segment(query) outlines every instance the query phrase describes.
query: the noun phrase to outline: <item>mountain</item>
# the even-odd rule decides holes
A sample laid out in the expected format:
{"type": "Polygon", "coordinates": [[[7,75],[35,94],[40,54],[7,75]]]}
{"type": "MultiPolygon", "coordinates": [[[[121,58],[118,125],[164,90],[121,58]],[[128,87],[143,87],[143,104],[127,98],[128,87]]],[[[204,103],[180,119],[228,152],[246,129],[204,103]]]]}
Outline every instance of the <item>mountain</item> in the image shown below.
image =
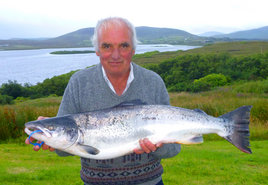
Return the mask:
{"type": "Polygon", "coordinates": [[[268,26],[264,26],[266,27],[263,27],[255,29],[240,31],[227,34],[223,34],[214,36],[214,37],[219,38],[223,38],[225,37],[233,39],[238,39],[255,40],[268,40],[268,26]]]}
{"type": "Polygon", "coordinates": [[[94,32],[94,28],[84,28],[73,32],[69,33],[66,34],[58,37],[47,40],[44,42],[51,43],[56,43],[67,46],[68,47],[81,47],[90,46],[91,44],[91,37],[93,36],[94,32]]]}
{"type": "MultiPolygon", "coordinates": [[[[0,50],[7,49],[28,49],[51,48],[56,48],[79,47],[87,47],[91,46],[91,38],[94,32],[94,28],[85,28],[54,38],[43,40],[31,40],[27,39],[15,40],[0,40],[0,50]]],[[[220,39],[201,37],[197,36],[182,30],[177,29],[165,28],[160,28],[141,26],[143,27],[136,27],[136,31],[138,40],[143,44],[163,44],[186,45],[202,45],[208,42],[211,43],[217,40],[224,40],[220,39]]]]}
{"type": "Polygon", "coordinates": [[[212,37],[216,35],[223,35],[224,33],[213,31],[209,31],[211,32],[207,32],[200,34],[198,34],[198,36],[207,37],[212,37]]]}

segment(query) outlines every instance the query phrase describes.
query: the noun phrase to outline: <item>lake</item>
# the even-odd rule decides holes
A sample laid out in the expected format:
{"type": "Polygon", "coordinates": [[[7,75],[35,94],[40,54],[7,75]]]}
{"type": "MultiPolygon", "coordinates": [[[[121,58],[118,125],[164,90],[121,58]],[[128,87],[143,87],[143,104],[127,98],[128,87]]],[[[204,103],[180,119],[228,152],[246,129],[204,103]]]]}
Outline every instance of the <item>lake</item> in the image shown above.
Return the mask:
{"type": "MultiPolygon", "coordinates": [[[[7,80],[15,80],[19,83],[23,84],[26,83],[35,84],[41,82],[45,79],[79,69],[83,69],[89,66],[99,63],[99,59],[95,53],[83,54],[52,55],[50,52],[64,50],[94,50],[94,48],[65,48],[49,49],[27,50],[0,51],[0,85],[9,81],[7,80]]],[[[136,49],[136,54],[138,54],[156,50],[162,52],[169,51],[186,50],[196,48],[200,46],[173,45],[156,44],[158,45],[138,45],[136,49]]]]}

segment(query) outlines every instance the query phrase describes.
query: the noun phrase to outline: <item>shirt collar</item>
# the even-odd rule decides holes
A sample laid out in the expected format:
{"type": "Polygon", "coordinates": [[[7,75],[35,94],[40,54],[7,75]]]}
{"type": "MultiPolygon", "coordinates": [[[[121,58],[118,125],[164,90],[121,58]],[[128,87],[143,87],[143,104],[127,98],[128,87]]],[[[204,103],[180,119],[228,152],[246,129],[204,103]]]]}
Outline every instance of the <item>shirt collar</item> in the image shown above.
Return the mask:
{"type": "MultiPolygon", "coordinates": [[[[131,62],[130,64],[130,71],[127,82],[126,87],[123,92],[122,95],[126,92],[129,87],[131,83],[134,79],[133,66],[131,62]]],[[[116,94],[116,92],[113,86],[108,78],[106,73],[102,65],[102,70],[103,76],[105,80],[105,81],[108,85],[111,90],[116,94]]]]}

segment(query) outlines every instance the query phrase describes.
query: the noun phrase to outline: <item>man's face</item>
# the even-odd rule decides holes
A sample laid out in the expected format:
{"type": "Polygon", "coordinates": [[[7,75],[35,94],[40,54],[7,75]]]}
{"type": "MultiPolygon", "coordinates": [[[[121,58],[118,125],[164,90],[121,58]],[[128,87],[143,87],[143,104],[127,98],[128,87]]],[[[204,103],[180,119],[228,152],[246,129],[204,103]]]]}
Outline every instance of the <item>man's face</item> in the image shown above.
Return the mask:
{"type": "Polygon", "coordinates": [[[96,51],[96,53],[100,58],[101,63],[104,68],[107,75],[120,76],[128,73],[130,69],[130,63],[135,52],[133,48],[133,44],[127,27],[124,25],[120,27],[120,26],[109,25],[106,29],[102,29],[102,31],[99,36],[99,42],[98,40],[99,47],[99,51],[96,51]]]}

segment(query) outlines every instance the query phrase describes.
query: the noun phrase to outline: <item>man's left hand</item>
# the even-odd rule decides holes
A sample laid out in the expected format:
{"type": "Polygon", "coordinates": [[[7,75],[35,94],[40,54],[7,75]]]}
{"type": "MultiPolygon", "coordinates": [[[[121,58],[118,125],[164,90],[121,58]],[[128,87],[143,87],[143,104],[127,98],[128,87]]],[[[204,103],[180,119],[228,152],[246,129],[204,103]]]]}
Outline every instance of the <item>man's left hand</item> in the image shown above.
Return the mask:
{"type": "Polygon", "coordinates": [[[133,150],[135,152],[133,153],[139,154],[148,153],[155,152],[157,149],[158,148],[162,146],[164,144],[162,143],[153,144],[148,138],[146,138],[144,139],[139,140],[140,148],[137,148],[133,150]]]}

